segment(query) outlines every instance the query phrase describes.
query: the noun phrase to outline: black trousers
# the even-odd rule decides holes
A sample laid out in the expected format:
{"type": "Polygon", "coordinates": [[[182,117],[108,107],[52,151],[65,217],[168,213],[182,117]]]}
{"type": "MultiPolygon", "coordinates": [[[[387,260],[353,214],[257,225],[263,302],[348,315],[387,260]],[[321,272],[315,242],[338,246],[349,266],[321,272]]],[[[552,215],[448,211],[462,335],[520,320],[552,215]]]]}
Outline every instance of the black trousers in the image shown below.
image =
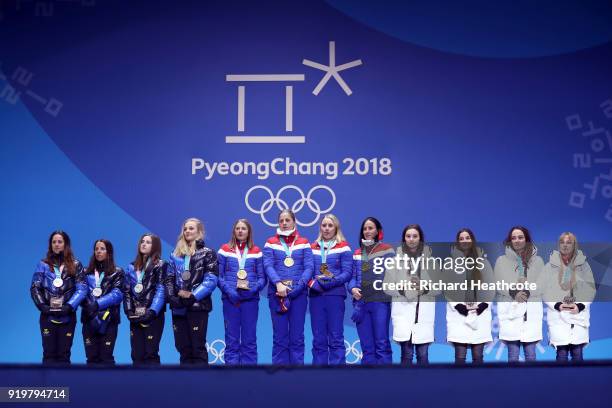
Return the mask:
{"type": "Polygon", "coordinates": [[[472,344],[458,343],[454,342],[453,344],[455,352],[455,364],[465,364],[467,355],[468,348],[471,349],[472,355],[472,364],[483,364],[483,354],[485,343],[476,344],[472,344]]]}
{"type": "Polygon", "coordinates": [[[206,348],[206,337],[208,321],[208,312],[204,311],[189,311],[183,316],[173,314],[172,318],[175,344],[176,349],[180,354],[180,363],[185,364],[208,365],[208,354],[206,348]]]}
{"type": "Polygon", "coordinates": [[[130,323],[130,331],[131,357],[134,365],[142,364],[151,365],[160,365],[159,346],[163,331],[165,320],[163,312],[149,323],[145,325],[138,323],[130,323]]]}
{"type": "Polygon", "coordinates": [[[58,364],[56,363],[70,364],[71,348],[73,343],[74,331],[76,324],[76,314],[73,313],[69,322],[61,324],[51,322],[48,315],[41,314],[39,320],[42,338],[43,356],[42,364],[58,364]]]}
{"type": "Polygon", "coordinates": [[[83,322],[82,332],[85,349],[87,364],[106,364],[115,365],[114,355],[113,354],[118,331],[118,323],[114,322],[109,323],[105,334],[99,334],[92,330],[87,322],[83,322]]]}

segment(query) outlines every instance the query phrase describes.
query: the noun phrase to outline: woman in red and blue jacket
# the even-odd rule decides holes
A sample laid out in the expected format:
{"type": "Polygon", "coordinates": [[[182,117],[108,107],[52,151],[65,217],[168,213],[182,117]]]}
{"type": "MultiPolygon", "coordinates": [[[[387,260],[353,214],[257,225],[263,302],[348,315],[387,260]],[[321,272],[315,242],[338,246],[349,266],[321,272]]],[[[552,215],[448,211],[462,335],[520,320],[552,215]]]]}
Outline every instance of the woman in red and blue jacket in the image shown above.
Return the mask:
{"type": "Polygon", "coordinates": [[[94,242],[94,252],[85,273],[85,278],[88,288],[88,296],[81,316],[82,326],[82,332],[87,360],[87,364],[114,364],[114,349],[120,321],[120,306],[123,300],[124,270],[115,265],[113,245],[109,240],[99,239],[94,242]]]}
{"type": "Polygon", "coordinates": [[[259,305],[259,292],[265,286],[266,280],[263,265],[263,254],[258,246],[254,245],[252,237],[252,227],[246,219],[240,219],[233,224],[231,240],[222,246],[218,252],[218,258],[219,276],[218,285],[222,293],[226,348],[224,354],[226,365],[257,365],[257,341],[256,334],[259,305]]]}
{"type": "Polygon", "coordinates": [[[34,303],[41,313],[39,320],[42,338],[43,354],[43,364],[50,364],[59,363],[70,364],[71,351],[76,323],[76,310],[85,297],[87,292],[86,286],[83,280],[83,268],[80,262],[73,255],[68,234],[62,231],[54,231],[49,237],[46,257],[39,262],[33,275],[30,291],[34,303]]]}
{"type": "Polygon", "coordinates": [[[263,261],[266,274],[270,282],[268,292],[273,328],[273,339],[272,360],[273,364],[283,365],[294,364],[304,364],[304,327],[307,304],[307,296],[306,292],[307,284],[313,276],[313,261],[312,252],[308,240],[300,236],[296,229],[296,222],[294,213],[288,209],[284,209],[279,215],[279,227],[276,234],[267,240],[263,252],[263,261]]]}
{"type": "Polygon", "coordinates": [[[362,223],[360,231],[360,248],[355,250],[353,258],[353,275],[348,287],[353,297],[354,309],[352,319],[356,324],[363,355],[362,364],[392,364],[392,354],[389,333],[390,314],[391,310],[390,297],[381,290],[375,288],[375,281],[384,281],[384,262],[376,261],[376,258],[386,258],[395,256],[392,246],[382,242],[383,236],[383,229],[380,221],[373,217],[367,217],[362,223]]]}
{"type": "Polygon", "coordinates": [[[353,262],[351,250],[343,235],[338,218],[332,214],[327,214],[321,221],[319,234],[315,242],[311,244],[313,254],[314,276],[308,283],[309,287],[311,324],[313,335],[313,365],[331,365],[345,364],[344,321],[346,290],[345,284],[351,279],[353,268],[353,262]]]}

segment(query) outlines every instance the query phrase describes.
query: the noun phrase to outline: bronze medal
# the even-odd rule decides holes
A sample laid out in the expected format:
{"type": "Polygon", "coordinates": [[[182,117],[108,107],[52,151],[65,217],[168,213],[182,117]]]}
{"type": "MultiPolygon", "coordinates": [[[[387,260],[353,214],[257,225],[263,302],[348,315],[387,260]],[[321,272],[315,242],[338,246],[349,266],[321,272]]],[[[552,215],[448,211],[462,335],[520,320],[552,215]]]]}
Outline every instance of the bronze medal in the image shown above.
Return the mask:
{"type": "Polygon", "coordinates": [[[326,263],[325,263],[320,266],[320,273],[326,277],[333,277],[333,274],[330,272],[326,263]]]}

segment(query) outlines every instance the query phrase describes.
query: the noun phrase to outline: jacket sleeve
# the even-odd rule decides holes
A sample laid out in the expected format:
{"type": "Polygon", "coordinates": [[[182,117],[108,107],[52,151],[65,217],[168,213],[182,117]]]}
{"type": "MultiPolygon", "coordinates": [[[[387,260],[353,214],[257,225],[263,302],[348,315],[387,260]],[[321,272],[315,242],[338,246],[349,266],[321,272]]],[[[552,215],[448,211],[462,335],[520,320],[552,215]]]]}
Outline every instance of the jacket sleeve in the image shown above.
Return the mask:
{"type": "Polygon", "coordinates": [[[331,288],[344,285],[350,281],[353,273],[353,264],[352,253],[349,249],[348,251],[341,253],[340,259],[341,263],[341,272],[337,275],[333,277],[329,286],[331,288]]]}
{"type": "Polygon", "coordinates": [[[303,262],[304,270],[301,277],[300,282],[302,285],[302,289],[305,288],[309,280],[313,277],[314,265],[313,255],[312,250],[310,246],[309,246],[303,250],[303,262]]]}
{"type": "MultiPolygon", "coordinates": [[[[400,280],[401,273],[396,264],[394,263],[391,268],[385,270],[383,282],[387,285],[392,283],[397,284],[400,280]]],[[[402,298],[402,294],[396,289],[385,289],[384,292],[385,294],[397,299],[402,298]]],[[[406,299],[401,299],[404,300],[406,299]]]]}
{"type": "MultiPolygon", "coordinates": [[[[493,273],[493,269],[489,261],[485,257],[484,262],[485,267],[481,270],[482,276],[482,281],[488,283],[493,283],[494,281],[493,273]]],[[[478,290],[478,298],[479,302],[491,302],[495,299],[496,291],[490,290],[478,290]]]]}
{"type": "Polygon", "coordinates": [[[576,295],[575,293],[576,302],[580,302],[586,306],[591,304],[595,298],[596,292],[596,288],[594,279],[592,271],[590,265],[586,261],[582,266],[582,272],[580,277],[581,279],[576,283],[579,285],[576,295]]]}
{"type": "Polygon", "coordinates": [[[266,285],[267,281],[265,272],[264,271],[263,260],[263,256],[256,259],[257,282],[257,292],[261,291],[266,285]]]}
{"type": "MultiPolygon", "coordinates": [[[[498,257],[495,263],[494,271],[494,275],[495,281],[499,282],[503,281],[507,281],[505,274],[505,263],[503,259],[504,255],[498,257]]],[[[498,301],[509,301],[513,300],[512,294],[506,289],[501,289],[497,291],[497,295],[498,301]]]]}
{"type": "Polygon", "coordinates": [[[303,264],[303,271],[298,281],[294,283],[292,287],[287,296],[291,299],[295,298],[303,292],[307,286],[308,281],[312,278],[313,272],[313,257],[311,249],[309,245],[308,247],[302,250],[303,264]]]}
{"type": "Polygon", "coordinates": [[[134,308],[133,299],[131,289],[130,276],[134,266],[130,264],[126,269],[124,280],[123,291],[123,303],[124,313],[129,316],[134,308]]]}
{"type": "Polygon", "coordinates": [[[37,266],[33,275],[30,289],[30,293],[36,307],[41,311],[46,304],[44,294],[43,282],[44,272],[44,263],[40,261],[37,266]]]}
{"type": "Polygon", "coordinates": [[[170,261],[169,259],[168,264],[166,271],[165,283],[167,300],[171,307],[179,308],[183,307],[180,304],[180,300],[178,297],[178,293],[176,289],[176,266],[171,255],[170,261]]]}
{"type": "Polygon", "coordinates": [[[84,268],[80,262],[77,262],[75,267],[76,281],[76,289],[74,293],[70,299],[67,303],[75,310],[76,310],[83,300],[87,297],[88,289],[84,268]]]}
{"type": "Polygon", "coordinates": [[[166,289],[164,285],[166,271],[168,263],[162,260],[160,267],[158,267],[156,272],[157,276],[157,283],[154,296],[150,307],[158,316],[164,307],[166,298],[166,289]]]}
{"type": "Polygon", "coordinates": [[[355,257],[353,257],[353,262],[352,268],[353,270],[351,278],[348,285],[348,291],[352,294],[351,292],[353,288],[361,288],[361,260],[355,259],[355,257]]]}
{"type": "Polygon", "coordinates": [[[274,267],[274,250],[266,243],[263,249],[263,265],[267,276],[271,283],[275,285],[281,280],[274,267]]]}
{"type": "Polygon", "coordinates": [[[218,267],[217,256],[215,252],[211,250],[205,257],[205,273],[202,282],[198,287],[193,290],[193,294],[196,299],[196,301],[200,301],[206,297],[210,296],[214,290],[217,285],[218,277],[218,267]]]}
{"type": "Polygon", "coordinates": [[[112,287],[111,291],[107,294],[101,297],[97,301],[100,310],[104,310],[110,307],[115,305],[119,305],[122,301],[123,296],[122,292],[122,288],[124,284],[124,274],[122,269],[118,268],[113,275],[112,283],[112,287]]]}
{"type": "Polygon", "coordinates": [[[225,269],[227,261],[227,258],[219,252],[218,252],[217,256],[218,264],[218,282],[217,284],[222,293],[226,293],[225,274],[225,269]]]}

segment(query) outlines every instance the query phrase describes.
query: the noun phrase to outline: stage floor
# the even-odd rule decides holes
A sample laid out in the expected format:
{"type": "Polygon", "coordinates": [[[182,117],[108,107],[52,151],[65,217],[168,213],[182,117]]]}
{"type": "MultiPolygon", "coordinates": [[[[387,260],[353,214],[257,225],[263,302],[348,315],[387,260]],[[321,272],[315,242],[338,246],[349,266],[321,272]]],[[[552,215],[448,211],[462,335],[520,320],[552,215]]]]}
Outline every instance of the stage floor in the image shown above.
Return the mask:
{"type": "Polygon", "coordinates": [[[612,386],[612,361],[588,361],[578,364],[558,364],[546,362],[510,366],[506,364],[487,364],[480,366],[462,366],[434,364],[422,367],[385,366],[381,367],[352,366],[348,367],[286,367],[262,366],[241,368],[212,366],[207,368],[164,366],[155,368],[124,366],[94,368],[78,365],[67,367],[45,367],[38,365],[0,365],[0,387],[69,387],[70,402],[72,406],[106,407],[129,405],[143,407],[174,406],[281,406],[293,408],[299,406],[379,406],[383,403],[401,406],[416,406],[489,407],[493,406],[524,407],[532,405],[562,407],[573,406],[610,406],[607,396],[612,386]]]}

